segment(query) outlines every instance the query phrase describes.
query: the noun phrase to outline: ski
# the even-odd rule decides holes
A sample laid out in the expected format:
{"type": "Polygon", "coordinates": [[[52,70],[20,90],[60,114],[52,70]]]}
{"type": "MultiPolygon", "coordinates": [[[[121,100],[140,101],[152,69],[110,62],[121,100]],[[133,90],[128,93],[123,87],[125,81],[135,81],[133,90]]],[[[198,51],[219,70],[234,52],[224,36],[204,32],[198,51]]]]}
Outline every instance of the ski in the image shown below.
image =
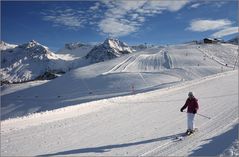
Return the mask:
{"type": "Polygon", "coordinates": [[[178,141],[183,141],[184,139],[193,135],[197,132],[198,132],[198,129],[196,128],[192,131],[194,132],[188,133],[183,133],[180,135],[176,136],[174,140],[175,142],[178,141]]]}

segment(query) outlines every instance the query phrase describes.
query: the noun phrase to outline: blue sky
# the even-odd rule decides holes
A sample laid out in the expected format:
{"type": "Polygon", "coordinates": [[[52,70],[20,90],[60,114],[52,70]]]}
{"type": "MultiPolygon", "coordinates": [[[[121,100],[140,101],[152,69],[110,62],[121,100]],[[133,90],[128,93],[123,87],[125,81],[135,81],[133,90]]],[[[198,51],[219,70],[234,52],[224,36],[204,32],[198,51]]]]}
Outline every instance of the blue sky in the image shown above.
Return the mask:
{"type": "Polygon", "coordinates": [[[47,46],[53,50],[56,50],[64,46],[65,43],[74,42],[92,43],[101,42],[109,36],[117,38],[131,45],[143,43],[160,44],[172,44],[186,42],[192,40],[198,40],[207,37],[216,37],[223,38],[227,40],[235,36],[238,30],[237,15],[237,7],[238,5],[236,0],[225,1],[203,0],[155,0],[157,1],[148,0],[132,1],[134,0],[123,1],[104,0],[100,1],[41,1],[1,1],[1,40],[10,43],[19,44],[27,42],[33,39],[42,44],[47,46]]]}

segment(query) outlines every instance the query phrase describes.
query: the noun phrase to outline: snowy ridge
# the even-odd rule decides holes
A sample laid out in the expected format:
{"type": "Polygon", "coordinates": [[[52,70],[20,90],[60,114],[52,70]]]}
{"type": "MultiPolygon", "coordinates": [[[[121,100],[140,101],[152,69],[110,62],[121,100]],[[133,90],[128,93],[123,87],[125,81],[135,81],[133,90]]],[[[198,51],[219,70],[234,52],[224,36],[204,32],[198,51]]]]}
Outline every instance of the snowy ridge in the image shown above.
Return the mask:
{"type": "Polygon", "coordinates": [[[13,44],[9,44],[3,41],[0,41],[0,47],[1,53],[3,50],[10,49],[17,47],[17,45],[13,44]]]}
{"type": "Polygon", "coordinates": [[[90,62],[94,63],[103,61],[119,57],[123,55],[124,54],[128,54],[133,52],[133,49],[128,46],[127,45],[127,44],[118,40],[118,39],[109,38],[105,40],[104,43],[94,47],[86,56],[86,59],[90,60],[90,62]]]}
{"type": "Polygon", "coordinates": [[[67,56],[62,55],[58,55],[52,52],[46,47],[33,40],[29,42],[21,45],[20,45],[6,49],[1,51],[1,82],[10,83],[16,83],[29,81],[37,79],[42,79],[47,78],[45,79],[55,78],[54,74],[68,71],[71,66],[71,62],[72,58],[67,56]]]}

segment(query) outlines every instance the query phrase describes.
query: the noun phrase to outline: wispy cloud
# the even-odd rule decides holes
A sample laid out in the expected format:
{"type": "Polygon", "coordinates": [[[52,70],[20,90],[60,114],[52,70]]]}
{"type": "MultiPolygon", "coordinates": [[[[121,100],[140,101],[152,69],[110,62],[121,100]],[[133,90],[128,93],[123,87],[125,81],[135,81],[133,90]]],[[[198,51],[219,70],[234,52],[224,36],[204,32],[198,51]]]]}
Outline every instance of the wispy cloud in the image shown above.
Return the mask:
{"type": "Polygon", "coordinates": [[[83,12],[81,11],[68,8],[66,9],[58,8],[54,10],[43,10],[45,11],[40,13],[43,15],[42,19],[46,21],[49,21],[53,23],[53,26],[62,26],[68,29],[71,29],[76,30],[82,27],[83,27],[86,22],[86,18],[83,16],[83,12]]]}
{"type": "Polygon", "coordinates": [[[226,28],[212,34],[211,36],[214,37],[219,38],[229,35],[238,33],[239,29],[238,31],[238,27],[229,27],[227,28],[226,28]]]}
{"type": "MultiPolygon", "coordinates": [[[[52,26],[58,27],[62,27],[67,29],[78,30],[86,26],[95,26],[91,28],[98,31],[103,34],[116,37],[128,35],[138,31],[142,28],[144,23],[147,22],[148,17],[154,16],[158,14],[161,14],[167,11],[172,12],[176,12],[188,4],[188,8],[197,8],[203,5],[208,4],[213,5],[219,7],[225,4],[225,2],[217,1],[201,1],[199,2],[195,0],[182,0],[178,1],[174,0],[142,0],[138,1],[132,0],[104,0],[91,3],[92,5],[87,7],[83,12],[82,8],[69,8],[58,7],[54,9],[50,10],[45,10],[41,12],[43,21],[44,20],[52,23],[52,26]]],[[[232,27],[232,23],[230,20],[226,19],[210,20],[212,19],[194,19],[186,29],[187,30],[199,32],[217,30],[219,35],[225,32],[230,32],[229,27],[232,27]]],[[[180,18],[179,13],[176,19],[180,18]]]]}
{"type": "Polygon", "coordinates": [[[227,1],[225,1],[221,0],[223,1],[215,0],[199,0],[201,1],[195,0],[191,0],[192,3],[189,7],[189,8],[194,9],[198,8],[202,6],[210,6],[208,5],[219,8],[226,4],[227,3],[229,2],[227,1]]]}
{"type": "Polygon", "coordinates": [[[218,31],[210,35],[213,37],[220,38],[229,35],[234,34],[238,32],[238,27],[233,27],[233,22],[227,19],[208,20],[195,19],[190,22],[190,26],[185,30],[188,30],[196,32],[214,31],[218,31]]]}
{"type": "Polygon", "coordinates": [[[89,8],[89,10],[93,11],[98,10],[100,6],[100,2],[96,2],[94,5],[89,8]]]}
{"type": "Polygon", "coordinates": [[[189,2],[188,0],[174,1],[154,1],[150,0],[132,1],[119,1],[107,0],[102,2],[102,3],[106,8],[103,19],[102,18],[98,25],[100,31],[111,36],[122,36],[130,34],[137,31],[144,23],[147,19],[147,17],[162,13],[164,11],[169,11],[174,12],[179,10],[189,2]]]}
{"type": "Polygon", "coordinates": [[[223,6],[224,5],[230,1],[215,1],[214,0],[213,5],[219,8],[223,6]]]}
{"type": "Polygon", "coordinates": [[[130,22],[126,20],[121,20],[113,18],[105,18],[107,19],[103,19],[99,24],[99,26],[102,32],[108,34],[112,35],[113,36],[123,36],[136,31],[137,29],[137,23],[130,22]]]}
{"type": "Polygon", "coordinates": [[[191,5],[190,8],[197,8],[201,5],[203,4],[200,3],[195,3],[191,5]]]}
{"type": "Polygon", "coordinates": [[[193,20],[190,22],[190,26],[187,28],[185,29],[198,32],[202,32],[212,30],[217,30],[225,28],[231,25],[233,23],[230,20],[226,19],[211,20],[207,20],[195,19],[197,20],[193,20]]]}
{"type": "Polygon", "coordinates": [[[80,10],[69,8],[58,8],[51,10],[45,10],[42,12],[43,20],[51,22],[53,26],[57,26],[62,27],[69,29],[77,30],[87,25],[93,25],[99,32],[107,35],[116,37],[123,36],[133,33],[140,29],[143,24],[147,21],[147,17],[153,16],[157,14],[161,14],[162,12],[167,11],[175,12],[179,10],[187,4],[189,0],[172,1],[168,1],[162,0],[161,1],[155,0],[143,0],[139,1],[127,0],[105,0],[101,1],[96,1],[93,5],[88,7],[84,12],[80,10]]]}

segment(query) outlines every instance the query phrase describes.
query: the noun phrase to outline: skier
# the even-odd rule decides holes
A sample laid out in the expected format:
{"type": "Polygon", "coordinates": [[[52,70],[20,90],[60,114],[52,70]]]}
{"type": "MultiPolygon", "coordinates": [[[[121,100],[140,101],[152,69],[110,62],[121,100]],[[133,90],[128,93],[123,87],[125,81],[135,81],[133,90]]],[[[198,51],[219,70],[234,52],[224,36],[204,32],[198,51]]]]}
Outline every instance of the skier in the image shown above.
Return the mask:
{"type": "Polygon", "coordinates": [[[198,108],[199,110],[199,106],[197,101],[198,101],[194,96],[192,92],[189,92],[188,95],[188,97],[185,104],[180,110],[182,113],[183,111],[183,110],[187,108],[187,122],[188,128],[186,132],[187,135],[189,135],[193,133],[194,131],[194,121],[195,113],[196,115],[198,108]]]}

